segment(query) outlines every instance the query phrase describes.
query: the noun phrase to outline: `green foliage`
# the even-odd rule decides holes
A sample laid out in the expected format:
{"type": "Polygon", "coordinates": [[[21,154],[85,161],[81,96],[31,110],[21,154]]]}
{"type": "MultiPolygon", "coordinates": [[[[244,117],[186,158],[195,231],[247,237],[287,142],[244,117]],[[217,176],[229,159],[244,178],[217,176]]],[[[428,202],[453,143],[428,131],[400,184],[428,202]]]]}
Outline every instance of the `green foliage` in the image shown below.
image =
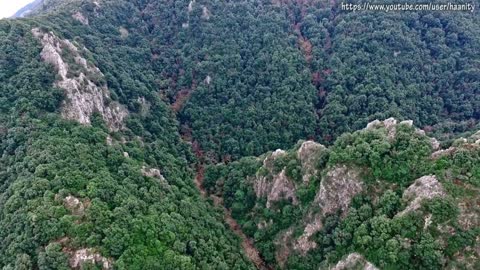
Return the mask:
{"type": "MultiPolygon", "coordinates": [[[[324,175],[329,169],[341,164],[351,164],[359,166],[369,173],[362,175],[363,179],[364,191],[353,197],[347,213],[335,213],[324,216],[322,220],[322,228],[310,240],[316,242],[316,247],[305,254],[290,251],[285,267],[289,269],[311,269],[326,268],[353,252],[361,253],[366,260],[383,269],[440,269],[447,262],[452,265],[465,265],[458,262],[454,253],[475,245],[474,240],[478,232],[478,228],[465,232],[458,226],[459,216],[458,204],[466,200],[477,201],[478,193],[474,187],[469,186],[469,179],[473,177],[471,164],[477,164],[478,147],[467,144],[458,145],[455,152],[439,161],[431,158],[432,148],[430,139],[413,128],[400,124],[394,127],[396,132],[389,136],[389,131],[384,128],[375,128],[343,135],[327,150],[316,154],[320,160],[324,153],[329,153],[327,161],[318,163],[329,165],[316,167],[324,175]],[[405,188],[421,176],[429,174],[434,170],[450,193],[446,196],[422,201],[422,209],[406,213],[402,212],[408,202],[401,198],[405,188]],[[452,236],[451,232],[440,230],[446,226],[456,228],[452,236]],[[458,183],[459,179],[464,179],[464,183],[458,183]],[[445,245],[447,240],[453,246],[445,245]],[[425,221],[431,213],[430,221],[425,221]],[[461,157],[463,162],[455,161],[461,157]]],[[[248,233],[254,233],[256,244],[267,262],[274,264],[278,262],[273,255],[287,245],[294,244],[303,233],[306,225],[322,208],[318,209],[319,201],[312,201],[319,191],[319,181],[312,181],[307,186],[298,181],[296,174],[287,174],[289,181],[295,183],[299,204],[295,205],[285,200],[271,204],[269,208],[265,207],[265,197],[254,198],[254,204],[235,217],[248,225],[248,233]],[[277,244],[290,232],[285,244],[277,244]],[[255,221],[261,225],[258,229],[252,226],[255,221]]],[[[227,193],[218,188],[224,183],[235,182],[234,188],[248,189],[248,185],[252,186],[256,175],[270,179],[284,169],[297,168],[296,152],[292,150],[276,158],[270,169],[258,163],[248,171],[238,165],[254,159],[246,158],[234,163],[213,166],[218,174],[212,174],[209,180],[210,185],[217,187],[211,191],[221,193],[226,202],[233,200],[232,211],[237,212],[236,207],[245,205],[246,201],[233,190],[227,193]],[[232,178],[236,174],[242,177],[232,178]],[[231,173],[235,168],[235,174],[231,173]]]]}
{"type": "Polygon", "coordinates": [[[399,195],[394,192],[390,190],[387,190],[381,197],[378,204],[380,207],[378,210],[379,213],[391,218],[395,214],[397,213],[400,208],[401,204],[401,200],[399,195]]]}
{"type": "Polygon", "coordinates": [[[458,216],[459,212],[458,206],[457,206],[452,198],[446,197],[448,198],[434,198],[428,201],[424,202],[423,206],[424,210],[432,214],[432,220],[435,224],[442,223],[454,219],[458,216]]]}
{"type": "Polygon", "coordinates": [[[390,140],[387,129],[380,129],[372,131],[359,131],[353,134],[348,133],[341,136],[335,143],[330,156],[330,163],[352,163],[359,166],[364,166],[370,169],[374,180],[380,179],[385,180],[402,185],[408,185],[411,180],[426,174],[430,171],[430,167],[428,159],[431,153],[432,148],[428,138],[417,133],[413,127],[409,127],[401,124],[396,127],[395,136],[390,140]]]}
{"type": "Polygon", "coordinates": [[[60,270],[64,270],[69,269],[67,261],[68,259],[66,254],[62,252],[62,248],[60,244],[56,243],[51,243],[46,247],[44,251],[39,254],[38,265],[39,269],[44,270],[56,269],[60,270]]]}
{"type": "MultiPolygon", "coordinates": [[[[319,100],[319,105],[322,113],[319,123],[321,138],[332,141],[343,133],[363,128],[370,120],[394,117],[414,120],[418,127],[432,126],[440,133],[462,132],[473,127],[472,123],[478,122],[479,114],[479,68],[476,64],[480,47],[480,33],[477,26],[479,22],[478,13],[459,12],[343,12],[339,8],[333,13],[336,20],[331,20],[329,9],[318,8],[305,16],[302,32],[314,43],[314,63],[319,66],[316,70],[326,77],[324,83],[318,87],[328,94],[319,100]]],[[[348,3],[360,3],[362,1],[352,1],[348,3]]],[[[422,1],[410,1],[417,4],[422,1]]]]}
{"type": "MultiPolygon", "coordinates": [[[[401,191],[419,176],[433,172],[443,181],[450,197],[445,201],[436,199],[426,202],[422,210],[433,214],[433,223],[455,223],[458,201],[476,196],[475,191],[480,185],[480,150],[461,146],[449,157],[430,160],[431,146],[428,139],[407,126],[399,126],[392,140],[387,130],[362,131],[340,135],[363,127],[372,119],[394,117],[413,119],[416,124],[447,136],[472,129],[480,118],[478,51],[480,47],[479,16],[463,13],[342,13],[320,1],[283,1],[279,7],[272,1],[195,1],[189,9],[189,1],[105,0],[98,6],[92,1],[44,0],[32,18],[0,21],[0,243],[0,267],[6,269],[67,269],[68,259],[64,251],[90,247],[113,260],[117,269],[248,269],[252,267],[240,251],[239,242],[221,221],[222,215],[201,199],[192,182],[193,175],[190,165],[196,161],[187,144],[181,141],[179,131],[203,148],[206,161],[235,161],[227,165],[209,166],[205,173],[205,186],[209,192],[219,194],[247,234],[252,236],[266,261],[275,265],[277,247],[274,242],[286,229],[303,230],[301,220],[311,209],[321,181],[314,175],[307,186],[302,183],[302,167],[293,152],[273,164],[275,173],[285,168],[288,178],[295,183],[299,206],[289,201],[279,201],[266,208],[264,199],[257,199],[250,180],[255,174],[268,176],[268,172],[257,158],[241,158],[292,146],[298,139],[315,138],[334,145],[318,159],[319,176],[330,166],[338,164],[355,165],[367,171],[366,190],[352,205],[350,211],[325,217],[322,230],[313,237],[319,246],[304,257],[293,253],[287,263],[288,268],[309,269],[333,263],[350,252],[358,251],[378,266],[388,269],[436,269],[441,267],[446,253],[449,257],[474,243],[476,231],[459,232],[448,239],[449,247],[440,246],[434,231],[423,230],[424,220],[416,213],[396,216],[402,207],[401,191]],[[59,118],[64,92],[54,86],[56,70],[42,61],[40,43],[30,32],[35,26],[86,48],[84,58],[101,70],[104,76],[85,75],[95,83],[108,87],[112,100],[123,104],[130,112],[124,131],[110,132],[100,116],[94,115],[89,128],[59,118]],[[75,196],[86,206],[82,214],[74,213],[62,200],[69,195],[75,196]],[[164,179],[147,177],[142,174],[143,166],[160,169],[164,179]],[[80,11],[90,22],[85,26],[72,17],[72,11],[80,11]],[[383,182],[377,194],[372,184],[383,182]],[[107,135],[113,138],[113,145],[106,145],[107,135]],[[259,230],[260,221],[271,224],[259,230]]],[[[68,76],[78,75],[80,68],[66,49],[61,55],[70,67],[68,76]]]]}
{"type": "MultiPolygon", "coordinates": [[[[105,2],[102,19],[91,24],[91,29],[80,26],[62,9],[52,15],[22,20],[1,20],[0,25],[0,105],[0,268],[27,269],[68,269],[69,254],[64,251],[92,248],[113,261],[116,269],[182,269],[227,269],[229,265],[236,265],[236,269],[251,269],[251,265],[240,250],[239,241],[222,222],[223,216],[201,199],[193,184],[193,174],[188,165],[194,159],[188,145],[182,142],[178,133],[178,123],[168,106],[157,94],[154,73],[146,63],[145,53],[151,51],[137,43],[119,43],[119,39],[112,39],[112,26],[127,19],[116,18],[117,14],[126,14],[131,5],[121,7],[105,2]],[[106,83],[101,77],[93,80],[100,85],[107,84],[113,98],[131,109],[127,125],[131,129],[111,133],[98,113],[92,117],[91,128],[61,119],[58,113],[64,98],[62,90],[53,87],[56,71],[41,60],[41,44],[31,35],[31,29],[39,26],[46,31],[52,31],[61,38],[66,38],[88,47],[87,60],[105,72],[106,83]],[[67,208],[64,198],[75,195],[85,207],[81,214],[67,208]],[[147,177],[142,174],[142,166],[160,169],[165,180],[147,177]],[[148,111],[138,106],[140,96],[148,100],[148,111]],[[107,134],[113,138],[113,145],[107,145],[107,134]],[[124,152],[129,153],[129,158],[124,157],[124,152]]],[[[75,73],[75,61],[66,50],[63,57],[75,73]]],[[[98,269],[96,265],[84,265],[84,269],[98,269]]],[[[140,27],[142,23],[136,22],[131,27],[140,27]]]]}

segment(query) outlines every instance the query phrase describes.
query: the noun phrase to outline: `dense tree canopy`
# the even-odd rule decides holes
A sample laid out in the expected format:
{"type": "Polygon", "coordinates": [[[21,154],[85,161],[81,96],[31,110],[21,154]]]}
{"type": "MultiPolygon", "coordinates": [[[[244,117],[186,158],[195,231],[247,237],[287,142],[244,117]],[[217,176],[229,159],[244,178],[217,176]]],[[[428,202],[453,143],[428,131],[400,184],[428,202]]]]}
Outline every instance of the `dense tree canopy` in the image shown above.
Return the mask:
{"type": "MultiPolygon", "coordinates": [[[[348,133],[339,138],[331,148],[315,153],[317,173],[306,183],[295,178],[295,171],[303,171],[296,164],[300,164],[299,146],[274,159],[273,170],[268,165],[275,154],[268,154],[257,158],[247,157],[235,162],[209,166],[206,172],[205,185],[211,193],[223,196],[225,205],[240,222],[244,231],[253,237],[266,260],[271,264],[288,269],[327,269],[352,252],[360,253],[370,262],[381,269],[444,269],[457,268],[474,269],[478,266],[478,238],[480,234],[480,209],[470,204],[478,201],[478,191],[480,176],[478,171],[480,144],[472,142],[478,139],[461,140],[449,150],[439,157],[432,158],[432,148],[429,138],[407,125],[397,125],[394,139],[389,135],[390,131],[384,128],[348,133]],[[340,165],[354,171],[361,168],[361,177],[364,187],[352,200],[348,208],[323,216],[320,229],[310,237],[317,244],[305,254],[294,248],[306,228],[312,225],[312,217],[322,209],[322,196],[327,182],[333,180],[327,176],[340,165]],[[416,211],[405,210],[410,207],[405,192],[421,185],[414,181],[425,175],[434,175],[446,191],[445,196],[422,199],[416,211]],[[275,193],[288,187],[283,181],[281,170],[285,170],[288,180],[295,184],[291,187],[298,201],[285,199],[272,201],[275,193]],[[258,195],[258,190],[266,187],[268,195],[258,195]],[[463,251],[471,257],[467,260],[461,255],[463,251]],[[268,181],[277,185],[268,189],[268,181]]],[[[348,189],[339,182],[337,188],[326,192],[343,193],[339,188],[348,189]]],[[[343,203],[337,199],[334,204],[343,203]]]]}
{"type": "Polygon", "coordinates": [[[479,227],[466,229],[460,222],[459,202],[477,206],[480,177],[478,149],[451,139],[461,133],[470,135],[480,120],[480,18],[478,11],[471,13],[454,12],[352,13],[341,11],[337,4],[323,1],[211,0],[175,1],[125,0],[42,0],[28,18],[0,20],[0,244],[0,269],[69,269],[69,259],[81,249],[100,255],[117,269],[251,269],[253,265],[244,254],[239,241],[223,221],[224,214],[212,201],[203,199],[194,184],[196,164],[224,162],[206,169],[204,186],[210,194],[218,194],[246,234],[253,238],[267,264],[296,269],[326,267],[355,250],[377,266],[391,269],[457,267],[473,264],[458,259],[458,252],[472,253],[479,227]],[[82,63],[100,71],[83,76],[109,93],[102,106],[117,104],[129,111],[120,130],[112,130],[99,111],[92,114],[88,126],[63,119],[63,111],[70,98],[58,83],[61,76],[55,66],[44,61],[42,41],[32,33],[32,28],[70,42],[79,52],[64,50],[61,55],[69,67],[69,77],[82,75],[82,63]],[[324,228],[311,236],[318,246],[306,254],[292,253],[279,263],[277,241],[288,229],[295,238],[302,234],[302,218],[322,210],[312,206],[327,169],[340,163],[365,170],[362,179],[369,188],[353,200],[349,213],[331,213],[323,218],[324,228]],[[394,217],[406,207],[400,195],[415,179],[429,173],[437,176],[448,192],[445,200],[426,200],[419,211],[398,218],[394,217]],[[443,144],[457,148],[453,154],[431,160],[432,146],[428,138],[405,125],[398,128],[393,142],[385,130],[348,133],[364,127],[368,121],[393,117],[412,120],[420,127],[449,140],[443,144]],[[314,139],[331,146],[315,158],[315,171],[304,185],[305,171],[297,154],[298,145],[275,163],[271,172],[262,168],[263,154],[278,148],[289,149],[300,139],[314,139]],[[295,184],[298,202],[287,199],[274,202],[269,208],[264,198],[258,199],[251,178],[281,173],[285,168],[285,176],[295,184]],[[454,227],[455,233],[447,237],[438,226],[454,227]],[[424,215],[431,215],[432,226],[424,230],[424,215]]]}

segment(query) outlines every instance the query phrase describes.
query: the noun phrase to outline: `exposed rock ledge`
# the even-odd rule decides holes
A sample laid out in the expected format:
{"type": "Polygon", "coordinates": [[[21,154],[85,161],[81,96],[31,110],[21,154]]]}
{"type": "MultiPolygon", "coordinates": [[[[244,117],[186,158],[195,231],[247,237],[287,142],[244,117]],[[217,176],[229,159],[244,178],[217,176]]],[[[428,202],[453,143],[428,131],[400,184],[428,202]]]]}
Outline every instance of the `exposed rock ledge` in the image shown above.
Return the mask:
{"type": "Polygon", "coordinates": [[[425,176],[418,179],[411,185],[406,189],[403,195],[403,200],[410,202],[406,209],[399,213],[398,216],[401,216],[412,211],[418,210],[421,206],[421,202],[426,199],[431,199],[437,197],[442,197],[446,195],[446,194],[441,183],[437,180],[435,176],[431,175],[429,176],[425,176]]]}
{"type": "Polygon", "coordinates": [[[93,249],[80,249],[82,250],[77,250],[71,254],[70,261],[69,259],[69,264],[72,269],[83,269],[83,266],[88,263],[89,264],[94,264],[99,265],[101,266],[103,270],[107,270],[112,269],[112,263],[111,259],[108,259],[95,252],[93,249]]]}
{"type": "Polygon", "coordinates": [[[331,270],[349,270],[353,269],[374,270],[379,270],[373,264],[369,262],[361,255],[357,253],[352,253],[349,255],[344,259],[338,262],[337,265],[330,269],[331,270]]]}
{"type": "Polygon", "coordinates": [[[144,166],[142,168],[142,175],[148,177],[156,178],[164,180],[164,178],[159,169],[152,168],[148,168],[144,166]]]}
{"type": "Polygon", "coordinates": [[[353,197],[362,191],[363,185],[360,176],[360,170],[346,167],[345,165],[335,167],[329,171],[321,183],[319,191],[314,202],[318,204],[320,208],[320,213],[312,216],[310,221],[306,226],[303,235],[295,242],[294,249],[304,253],[304,254],[310,250],[316,248],[317,244],[309,239],[310,237],[323,228],[322,220],[326,215],[334,213],[338,210],[341,210],[344,215],[346,214],[353,197]]]}
{"type": "Polygon", "coordinates": [[[272,202],[281,201],[279,200],[283,199],[291,200],[294,205],[298,203],[295,192],[296,191],[294,183],[287,178],[285,168],[280,173],[276,174],[273,173],[274,163],[276,159],[285,156],[286,152],[282,150],[278,149],[270,155],[266,157],[263,163],[263,167],[268,171],[268,175],[264,176],[257,175],[254,181],[254,188],[257,198],[266,197],[267,201],[266,205],[268,209],[272,202]]]}
{"type": "Polygon", "coordinates": [[[304,184],[309,184],[310,178],[318,173],[316,167],[316,163],[318,160],[320,153],[321,152],[326,150],[326,147],[322,145],[312,141],[305,141],[299,149],[297,153],[297,157],[300,161],[302,165],[302,169],[303,181],[304,184]]]}
{"type": "Polygon", "coordinates": [[[71,211],[73,215],[79,216],[83,216],[85,211],[85,206],[83,202],[79,199],[75,197],[70,195],[71,196],[68,196],[63,200],[65,207],[71,211]]]}
{"type": "Polygon", "coordinates": [[[44,62],[51,64],[56,68],[59,79],[55,82],[55,86],[65,90],[66,97],[62,105],[62,116],[67,119],[76,121],[82,124],[89,125],[92,114],[96,112],[100,113],[112,132],[123,128],[123,120],[127,117],[128,112],[123,106],[116,102],[110,102],[109,90],[104,86],[99,86],[88,77],[92,75],[98,77],[103,78],[104,76],[97,67],[89,64],[86,59],[81,56],[77,47],[68,40],[61,40],[51,32],[47,33],[42,32],[39,28],[34,28],[31,33],[42,42],[43,48],[41,56],[44,62]],[[68,63],[66,63],[62,57],[64,50],[71,54],[75,62],[82,70],[79,75],[73,74],[69,74],[70,68],[68,63]]]}
{"type": "Polygon", "coordinates": [[[441,149],[436,151],[431,155],[431,159],[435,160],[446,156],[450,156],[454,154],[460,149],[465,147],[469,148],[476,147],[474,148],[480,147],[480,131],[478,131],[478,132],[467,138],[460,138],[454,141],[453,146],[452,146],[447,149],[441,149]]]}
{"type": "Polygon", "coordinates": [[[279,149],[266,157],[263,162],[263,167],[266,171],[268,175],[263,175],[257,174],[254,180],[254,188],[257,198],[266,197],[267,201],[266,205],[268,209],[273,202],[281,201],[282,199],[291,200],[294,205],[298,203],[298,200],[296,196],[297,185],[305,185],[309,183],[311,177],[317,175],[316,163],[320,153],[326,149],[323,145],[310,141],[304,141],[296,153],[296,155],[301,164],[303,179],[302,183],[296,183],[286,175],[286,168],[284,168],[278,173],[274,173],[274,165],[276,160],[286,156],[287,152],[279,149]]]}
{"type": "Polygon", "coordinates": [[[73,14],[72,13],[72,18],[73,18],[78,21],[84,25],[89,25],[89,21],[87,17],[86,17],[80,12],[78,11],[73,14]]]}
{"type": "MultiPolygon", "coordinates": [[[[380,127],[384,127],[387,131],[387,136],[389,140],[393,140],[395,138],[398,124],[399,125],[406,125],[410,127],[414,126],[413,125],[413,121],[409,120],[403,121],[399,123],[398,122],[395,118],[390,118],[383,121],[375,120],[367,124],[366,130],[370,130],[375,129],[380,127]]],[[[440,144],[437,139],[434,138],[430,138],[430,142],[433,149],[433,150],[437,150],[440,148],[440,144]]],[[[416,133],[421,135],[425,135],[425,131],[422,130],[417,128],[416,133]]]]}

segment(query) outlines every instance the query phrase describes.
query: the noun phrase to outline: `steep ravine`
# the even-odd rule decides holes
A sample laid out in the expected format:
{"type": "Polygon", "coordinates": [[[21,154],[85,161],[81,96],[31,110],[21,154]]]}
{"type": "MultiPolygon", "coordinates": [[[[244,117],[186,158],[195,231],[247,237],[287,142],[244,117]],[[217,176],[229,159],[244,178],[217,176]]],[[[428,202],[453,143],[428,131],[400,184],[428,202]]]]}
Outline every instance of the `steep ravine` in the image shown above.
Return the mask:
{"type": "Polygon", "coordinates": [[[201,151],[196,151],[197,157],[199,161],[196,167],[196,171],[195,184],[204,199],[211,198],[215,206],[221,208],[224,213],[224,220],[229,226],[232,231],[241,239],[242,243],[242,247],[245,253],[249,259],[253,262],[257,269],[266,270],[274,269],[265,263],[261,256],[259,252],[254,245],[254,241],[247,236],[242,230],[240,226],[235,219],[231,216],[231,212],[226,208],[223,203],[223,199],[217,196],[213,195],[209,196],[206,190],[203,185],[204,175],[204,165],[202,160],[201,151]]]}

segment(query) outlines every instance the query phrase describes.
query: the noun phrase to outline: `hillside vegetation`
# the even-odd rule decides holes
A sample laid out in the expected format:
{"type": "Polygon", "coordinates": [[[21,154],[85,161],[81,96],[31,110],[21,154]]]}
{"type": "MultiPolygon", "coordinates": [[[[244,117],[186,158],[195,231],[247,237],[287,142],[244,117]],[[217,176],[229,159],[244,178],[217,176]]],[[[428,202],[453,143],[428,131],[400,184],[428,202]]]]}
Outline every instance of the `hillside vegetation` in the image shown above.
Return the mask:
{"type": "Polygon", "coordinates": [[[26,18],[0,20],[0,269],[254,269],[241,241],[251,241],[269,266],[293,269],[306,269],[331,266],[343,259],[389,269],[478,267],[478,203],[479,159],[476,139],[480,115],[480,15],[460,12],[354,13],[342,12],[333,1],[257,0],[218,1],[214,0],[166,1],[134,0],[40,0],[25,9],[31,10],[26,18]],[[373,124],[369,130],[350,133],[365,127],[371,120],[393,118],[414,120],[415,125],[440,139],[445,152],[434,154],[439,145],[407,122],[399,125],[389,121],[373,124]],[[411,185],[416,181],[430,185],[437,197],[425,198],[417,209],[404,210],[419,196],[411,185]],[[219,204],[225,205],[249,239],[238,239],[219,204]],[[204,178],[204,186],[215,200],[202,198],[193,181],[204,178]],[[311,142],[294,146],[300,140],[315,140],[326,146],[311,142]],[[467,141],[454,141],[459,136],[469,137],[467,141]],[[270,153],[278,148],[294,150],[270,153]]]}
{"type": "Polygon", "coordinates": [[[424,132],[411,126],[411,122],[396,123],[392,118],[383,122],[372,122],[367,129],[343,135],[329,148],[310,141],[300,143],[290,151],[277,150],[259,157],[248,157],[229,164],[212,165],[206,169],[205,187],[213,194],[223,197],[225,204],[239,222],[245,232],[255,239],[256,245],[269,263],[285,269],[327,269],[342,259],[347,258],[334,269],[355,269],[352,265],[361,264],[362,260],[379,269],[475,269],[479,267],[480,245],[480,210],[479,205],[480,169],[480,132],[471,138],[458,140],[452,147],[439,151],[437,141],[426,136],[424,132]]]}

